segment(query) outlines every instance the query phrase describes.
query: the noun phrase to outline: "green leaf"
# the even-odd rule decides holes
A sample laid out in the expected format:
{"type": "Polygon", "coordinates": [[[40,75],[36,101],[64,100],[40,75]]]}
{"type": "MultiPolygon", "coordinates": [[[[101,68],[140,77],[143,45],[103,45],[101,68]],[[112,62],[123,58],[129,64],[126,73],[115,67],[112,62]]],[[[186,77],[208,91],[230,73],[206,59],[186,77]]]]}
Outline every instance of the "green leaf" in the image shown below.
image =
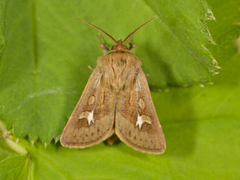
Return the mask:
{"type": "MultiPolygon", "coordinates": [[[[210,81],[208,71],[213,73],[218,67],[216,62],[206,47],[206,43],[214,43],[205,23],[205,20],[213,20],[214,17],[210,9],[205,1],[170,1],[145,0],[146,4],[157,13],[161,12],[161,22],[158,37],[151,39],[147,46],[151,59],[147,65],[148,70],[150,74],[149,84],[153,86],[155,85],[151,83],[159,84],[159,78],[164,76],[166,84],[175,86],[177,85],[194,84],[192,83],[199,84],[210,81]],[[159,66],[160,64],[161,71],[159,71],[159,66]],[[160,42],[155,44],[156,41],[160,42]],[[160,47],[157,50],[156,47],[160,47]],[[152,73],[153,77],[151,79],[152,73]],[[155,63],[154,65],[153,59],[155,63]]],[[[143,65],[145,68],[145,63],[143,65]]]]}
{"type": "Polygon", "coordinates": [[[21,180],[32,179],[32,173],[31,175],[32,170],[31,165],[31,160],[25,155],[17,155],[19,156],[14,156],[6,159],[0,162],[0,179],[5,180],[17,180],[15,179],[21,180]]]}
{"type": "MultiPolygon", "coordinates": [[[[2,51],[1,66],[1,90],[0,101],[2,105],[0,112],[1,119],[6,122],[8,128],[14,126],[15,137],[21,138],[28,135],[31,141],[35,141],[38,137],[45,143],[49,143],[51,139],[59,136],[84,87],[91,72],[87,67],[88,65],[95,66],[97,57],[103,54],[98,46],[100,41],[97,35],[97,30],[77,20],[77,16],[99,26],[100,26],[116,38],[124,38],[137,27],[157,14],[163,12],[160,17],[137,33],[133,40],[136,44],[136,54],[142,59],[145,72],[150,74],[149,83],[152,88],[164,88],[167,84],[176,86],[194,83],[201,83],[209,81],[209,71],[213,71],[213,59],[207,49],[203,47],[205,42],[211,40],[204,22],[205,16],[210,11],[205,2],[199,3],[204,5],[196,12],[182,4],[175,4],[175,8],[171,10],[174,15],[171,20],[160,2],[155,2],[155,6],[151,5],[154,1],[144,1],[138,0],[138,3],[126,1],[109,1],[99,2],[92,6],[90,1],[83,1],[79,2],[69,1],[64,4],[54,1],[39,1],[35,2],[29,1],[8,1],[2,8],[8,9],[3,17],[7,26],[2,26],[3,32],[2,36],[7,45],[2,51]],[[131,7],[136,6],[131,12],[120,11],[114,16],[110,16],[113,7],[131,7]],[[185,16],[184,21],[172,22],[176,15],[185,16]],[[179,12],[183,7],[185,11],[179,12]],[[186,38],[188,34],[190,39],[186,38]]],[[[108,45],[114,43],[107,38],[108,45]]]]}
{"type": "MultiPolygon", "coordinates": [[[[240,58],[236,43],[240,29],[239,24],[240,2],[235,0],[208,0],[217,21],[208,22],[209,31],[217,45],[207,45],[203,43],[212,39],[205,27],[205,13],[210,18],[209,9],[205,1],[137,1],[106,1],[102,2],[78,1],[59,2],[55,1],[37,1],[33,6],[30,2],[8,1],[2,1],[1,8],[7,7],[0,16],[7,18],[1,27],[1,38],[2,42],[1,63],[0,117],[9,127],[13,125],[16,137],[23,137],[28,134],[33,141],[39,137],[44,142],[49,142],[52,137],[59,137],[64,125],[77,102],[91,72],[86,66],[96,66],[96,58],[102,54],[101,49],[96,47],[101,43],[97,36],[98,31],[76,20],[77,17],[84,19],[100,27],[112,35],[115,39],[123,38],[141,24],[155,15],[161,13],[161,17],[142,29],[133,37],[133,41],[136,45],[136,55],[142,60],[144,72],[150,74],[148,80],[152,88],[163,88],[167,85],[181,86],[187,83],[194,84],[197,79],[200,84],[208,80],[208,72],[214,69],[211,56],[205,46],[209,49],[222,68],[219,75],[212,78],[213,86],[207,85],[203,88],[198,86],[192,86],[187,88],[171,87],[163,92],[152,92],[153,100],[166,137],[167,149],[163,155],[154,155],[144,154],[133,150],[122,142],[109,146],[104,143],[85,149],[70,149],[51,143],[45,149],[39,141],[32,146],[29,141],[21,140],[19,145],[26,149],[30,156],[16,156],[16,161],[6,159],[0,162],[0,180],[13,172],[26,172],[23,167],[28,167],[28,178],[39,179],[167,179],[239,179],[240,157],[239,153],[240,143],[240,113],[239,109],[240,103],[240,58]],[[20,168],[14,166],[22,162],[20,168]],[[186,76],[190,72],[191,78],[186,76]],[[188,39],[186,33],[192,38],[188,39]]],[[[5,146],[0,142],[0,158],[5,158],[15,154],[5,146]]],[[[109,45],[113,43],[108,38],[104,37],[109,45]]]]}

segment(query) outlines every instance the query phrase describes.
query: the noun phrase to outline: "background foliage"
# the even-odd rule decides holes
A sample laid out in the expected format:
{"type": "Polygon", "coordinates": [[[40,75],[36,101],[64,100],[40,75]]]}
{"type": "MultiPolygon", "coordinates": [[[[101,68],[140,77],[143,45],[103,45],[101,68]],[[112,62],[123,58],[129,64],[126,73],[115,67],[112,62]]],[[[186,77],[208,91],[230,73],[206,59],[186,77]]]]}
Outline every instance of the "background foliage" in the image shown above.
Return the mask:
{"type": "MultiPolygon", "coordinates": [[[[116,1],[108,0],[103,2],[93,1],[17,1],[6,0],[0,2],[0,70],[1,74],[0,95],[0,117],[2,121],[0,127],[3,137],[0,143],[0,179],[131,179],[240,179],[239,169],[240,165],[239,148],[240,141],[239,104],[240,100],[239,91],[240,42],[236,40],[239,36],[240,10],[240,3],[236,0],[225,1],[219,0],[178,1],[156,1],[152,0],[122,1],[116,1]],[[136,45],[135,54],[142,60],[145,73],[150,74],[148,79],[154,103],[166,137],[167,149],[165,153],[159,156],[140,153],[120,142],[112,146],[102,143],[93,147],[83,150],[63,148],[57,141],[66,122],[78,100],[91,72],[86,66],[96,67],[96,58],[102,54],[99,44],[98,31],[77,20],[77,17],[84,19],[100,27],[117,39],[125,37],[133,30],[160,12],[161,16],[135,34],[132,40],[136,45]],[[14,136],[8,137],[7,132],[11,127],[14,136]],[[219,71],[221,65],[220,75],[211,76],[219,71]]],[[[108,38],[104,37],[110,47],[112,43],[108,38]]]]}

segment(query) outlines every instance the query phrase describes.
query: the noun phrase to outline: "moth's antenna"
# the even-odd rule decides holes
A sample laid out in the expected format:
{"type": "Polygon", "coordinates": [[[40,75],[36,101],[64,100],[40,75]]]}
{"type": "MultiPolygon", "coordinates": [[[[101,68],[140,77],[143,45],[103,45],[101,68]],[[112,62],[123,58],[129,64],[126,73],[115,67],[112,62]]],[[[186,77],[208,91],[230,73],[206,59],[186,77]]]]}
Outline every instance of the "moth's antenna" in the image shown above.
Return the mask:
{"type": "Polygon", "coordinates": [[[136,29],[125,38],[123,42],[124,43],[130,38],[132,38],[130,37],[134,34],[140,29],[155,19],[159,16],[161,15],[159,14],[157,15],[153,18],[150,20],[146,22],[136,29]]]}
{"type": "Polygon", "coordinates": [[[118,42],[110,35],[100,28],[90,23],[79,18],[76,18],[79,20],[95,28],[99,30],[106,35],[116,43],[118,42]]]}

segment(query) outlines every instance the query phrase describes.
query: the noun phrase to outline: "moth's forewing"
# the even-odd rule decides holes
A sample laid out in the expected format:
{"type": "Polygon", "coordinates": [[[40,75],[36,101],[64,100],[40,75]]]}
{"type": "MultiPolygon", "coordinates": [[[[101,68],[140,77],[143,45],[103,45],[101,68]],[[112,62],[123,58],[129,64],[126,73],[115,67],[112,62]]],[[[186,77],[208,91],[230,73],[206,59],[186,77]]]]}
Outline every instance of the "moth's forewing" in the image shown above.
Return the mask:
{"type": "Polygon", "coordinates": [[[133,86],[129,86],[119,93],[118,101],[116,111],[115,128],[115,132],[121,140],[134,149],[139,151],[144,152],[155,154],[162,154],[166,148],[166,144],[164,135],[158,118],[154,106],[151,96],[149,88],[145,75],[140,68],[136,70],[136,80],[133,86]]]}
{"type": "Polygon", "coordinates": [[[114,117],[114,111],[115,107],[113,103],[115,103],[115,99],[116,95],[112,93],[110,89],[106,89],[101,82],[101,72],[97,66],[93,71],[83,92],[81,97],[69,119],[64,129],[60,139],[61,144],[66,147],[75,148],[83,148],[87,147],[92,146],[101,142],[109,137],[113,133],[114,117]]]}

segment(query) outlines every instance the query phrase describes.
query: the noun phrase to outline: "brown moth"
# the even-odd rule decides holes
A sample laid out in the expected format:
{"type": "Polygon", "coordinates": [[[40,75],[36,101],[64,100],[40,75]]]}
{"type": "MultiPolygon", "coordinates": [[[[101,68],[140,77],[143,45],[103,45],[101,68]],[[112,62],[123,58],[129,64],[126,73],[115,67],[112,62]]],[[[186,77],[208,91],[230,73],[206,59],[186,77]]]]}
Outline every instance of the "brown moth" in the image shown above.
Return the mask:
{"type": "Polygon", "coordinates": [[[142,62],[133,54],[134,44],[130,43],[130,39],[134,33],[157,17],[156,16],[142,25],[135,30],[123,40],[116,40],[102,29],[83,20],[79,19],[85,23],[99,30],[113,40],[114,44],[110,51],[105,45],[104,40],[100,37],[102,41],[101,47],[106,55],[97,58],[97,66],[93,71],[84,90],[80,99],[77,104],[66,125],[61,136],[60,141],[63,146],[71,148],[84,148],[92,146],[105,140],[115,133],[120,139],[122,141],[134,149],[143,152],[154,154],[162,154],[166,148],[165,138],[151,98],[149,87],[144,73],[141,68],[142,62]],[[124,44],[128,41],[129,47],[124,44]]]}

